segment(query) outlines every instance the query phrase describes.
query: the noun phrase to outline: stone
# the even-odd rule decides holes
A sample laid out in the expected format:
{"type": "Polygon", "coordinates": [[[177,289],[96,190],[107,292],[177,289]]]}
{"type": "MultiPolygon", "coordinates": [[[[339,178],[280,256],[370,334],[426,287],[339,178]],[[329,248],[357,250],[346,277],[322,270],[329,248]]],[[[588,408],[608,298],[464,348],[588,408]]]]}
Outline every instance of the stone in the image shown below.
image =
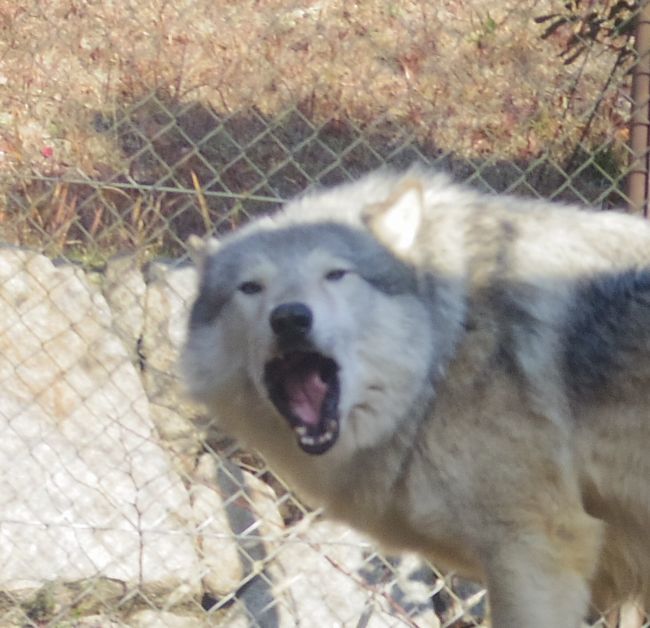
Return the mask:
{"type": "Polygon", "coordinates": [[[283,566],[275,560],[274,556],[285,537],[284,523],[278,509],[276,493],[266,483],[227,460],[216,459],[210,454],[205,454],[200,458],[192,483],[191,492],[201,556],[204,591],[215,601],[215,608],[227,614],[227,626],[250,626],[248,618],[253,617],[260,626],[292,626],[294,619],[290,610],[293,606],[287,594],[274,588],[287,580],[283,566]],[[220,604],[221,600],[229,601],[236,600],[236,604],[225,610],[220,604]]]}
{"type": "Polygon", "coordinates": [[[306,521],[297,526],[293,538],[282,545],[276,558],[289,578],[284,583],[278,582],[294,603],[293,611],[296,625],[333,626],[361,625],[376,628],[399,624],[412,625],[441,626],[430,600],[436,589],[435,578],[422,561],[414,557],[400,559],[410,561],[400,566],[400,561],[389,561],[379,557],[365,537],[343,525],[329,521],[318,521],[308,526],[306,521]]]}
{"type": "Polygon", "coordinates": [[[180,469],[187,473],[193,466],[202,445],[201,433],[192,419],[201,413],[201,409],[190,401],[184,393],[178,370],[178,356],[186,335],[187,323],[190,306],[196,293],[197,283],[196,269],[192,265],[158,261],[150,263],[146,275],[146,292],[142,338],[140,348],[143,361],[143,381],[149,399],[152,419],[165,440],[167,446],[173,453],[180,469]]]}
{"type": "Polygon", "coordinates": [[[199,460],[190,491],[192,504],[201,551],[204,590],[219,598],[234,593],[251,574],[263,569],[267,556],[273,551],[275,542],[282,537],[284,525],[276,505],[277,499],[271,487],[227,460],[217,460],[212,454],[203,454],[199,460]]]}
{"type": "Polygon", "coordinates": [[[198,592],[197,561],[191,533],[191,510],[187,492],[158,442],[142,383],[120,339],[113,333],[111,312],[101,292],[88,286],[81,271],[71,266],[55,266],[46,257],[19,249],[0,249],[0,374],[3,390],[0,400],[0,513],[0,588],[7,590],[37,586],[52,579],[75,580],[101,575],[129,583],[173,589],[183,583],[198,592]]]}
{"type": "Polygon", "coordinates": [[[144,326],[144,314],[146,295],[146,286],[141,268],[140,260],[135,255],[123,255],[109,259],[104,271],[101,283],[101,290],[111,310],[114,331],[123,342],[132,361],[136,368],[141,368],[140,344],[144,326]]]}
{"type": "MultiPolygon", "coordinates": [[[[172,613],[172,612],[146,609],[137,612],[128,617],[128,622],[129,628],[200,628],[210,626],[206,614],[189,615],[172,613]]],[[[200,609],[197,613],[201,613],[200,609]]]]}
{"type": "MultiPolygon", "coordinates": [[[[179,386],[178,367],[178,355],[185,338],[190,307],[196,294],[197,285],[197,276],[195,267],[188,264],[179,265],[173,262],[152,262],[148,268],[146,280],[147,288],[145,304],[142,348],[146,362],[145,387],[152,403],[167,407],[183,399],[182,390],[179,386]]],[[[188,403],[187,407],[193,409],[196,407],[188,403]]],[[[174,409],[178,410],[178,406],[172,405],[174,409]]]]}

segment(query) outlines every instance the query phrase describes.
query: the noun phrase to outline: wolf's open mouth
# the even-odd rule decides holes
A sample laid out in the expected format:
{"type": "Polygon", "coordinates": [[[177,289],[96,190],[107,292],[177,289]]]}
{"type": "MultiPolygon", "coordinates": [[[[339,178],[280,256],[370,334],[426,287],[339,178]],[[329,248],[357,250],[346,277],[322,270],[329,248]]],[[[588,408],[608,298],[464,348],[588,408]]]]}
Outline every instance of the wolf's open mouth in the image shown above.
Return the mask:
{"type": "Polygon", "coordinates": [[[302,351],[292,351],[267,363],[265,370],[265,383],[271,400],[279,412],[286,418],[296,434],[299,446],[308,454],[323,454],[337,441],[339,430],[339,416],[338,409],[340,390],[337,365],[335,361],[316,352],[302,351]]]}

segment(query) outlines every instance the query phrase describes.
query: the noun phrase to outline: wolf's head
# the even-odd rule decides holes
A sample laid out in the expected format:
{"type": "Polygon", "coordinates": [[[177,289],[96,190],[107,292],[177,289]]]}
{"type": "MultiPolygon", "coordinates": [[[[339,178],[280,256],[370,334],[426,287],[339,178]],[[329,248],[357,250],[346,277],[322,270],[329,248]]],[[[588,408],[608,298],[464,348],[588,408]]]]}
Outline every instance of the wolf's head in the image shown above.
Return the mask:
{"type": "Polygon", "coordinates": [[[189,333],[182,361],[186,383],[192,395],[210,405],[228,432],[247,441],[264,453],[268,441],[289,437],[291,446],[311,455],[370,447],[393,435],[414,411],[413,404],[429,384],[435,351],[430,299],[434,298],[410,265],[398,258],[404,248],[411,245],[415,236],[406,232],[413,223],[412,204],[420,202],[418,189],[408,185],[394,195],[354,184],[297,200],[274,218],[258,220],[219,242],[207,243],[202,254],[200,290],[191,312],[189,333]],[[395,251],[384,243],[391,228],[395,236],[395,251]],[[374,235],[379,230],[383,243],[374,235]]]}

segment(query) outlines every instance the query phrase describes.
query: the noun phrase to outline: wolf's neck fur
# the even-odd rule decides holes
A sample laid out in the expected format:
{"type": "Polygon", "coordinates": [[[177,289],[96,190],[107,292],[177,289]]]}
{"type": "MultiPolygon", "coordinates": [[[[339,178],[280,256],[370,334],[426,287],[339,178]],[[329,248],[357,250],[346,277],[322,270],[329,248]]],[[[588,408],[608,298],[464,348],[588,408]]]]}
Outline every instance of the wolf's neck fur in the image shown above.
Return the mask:
{"type": "Polygon", "coordinates": [[[410,410],[396,420],[399,426],[391,437],[372,447],[356,451],[354,456],[344,460],[339,464],[324,459],[313,459],[314,468],[335,465],[339,470],[332,474],[332,468],[328,469],[329,484],[321,485],[322,493],[317,496],[321,502],[325,501],[325,507],[330,515],[346,521],[359,528],[368,530],[370,521],[381,519],[386,513],[389,504],[401,501],[399,493],[404,490],[404,478],[408,474],[414,458],[421,454],[418,445],[423,430],[432,413],[435,395],[431,378],[422,387],[410,410]]]}

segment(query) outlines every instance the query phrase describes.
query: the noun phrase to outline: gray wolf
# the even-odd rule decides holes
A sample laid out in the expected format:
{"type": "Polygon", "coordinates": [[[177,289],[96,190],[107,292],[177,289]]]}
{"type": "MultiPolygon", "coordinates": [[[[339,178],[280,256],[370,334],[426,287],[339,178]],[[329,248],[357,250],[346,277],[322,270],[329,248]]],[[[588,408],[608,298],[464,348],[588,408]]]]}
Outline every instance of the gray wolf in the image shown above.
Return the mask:
{"type": "Polygon", "coordinates": [[[452,183],[445,176],[417,168],[401,173],[378,171],[355,182],[306,195],[288,203],[276,216],[258,219],[220,240],[206,242],[200,256],[201,278],[181,362],[189,394],[206,404],[224,430],[258,451],[305,500],[373,536],[387,548],[415,550],[427,558],[487,584],[493,624],[499,628],[575,628],[593,607],[604,613],[626,599],[650,608],[650,225],[639,218],[499,195],[486,195],[452,183]]]}

